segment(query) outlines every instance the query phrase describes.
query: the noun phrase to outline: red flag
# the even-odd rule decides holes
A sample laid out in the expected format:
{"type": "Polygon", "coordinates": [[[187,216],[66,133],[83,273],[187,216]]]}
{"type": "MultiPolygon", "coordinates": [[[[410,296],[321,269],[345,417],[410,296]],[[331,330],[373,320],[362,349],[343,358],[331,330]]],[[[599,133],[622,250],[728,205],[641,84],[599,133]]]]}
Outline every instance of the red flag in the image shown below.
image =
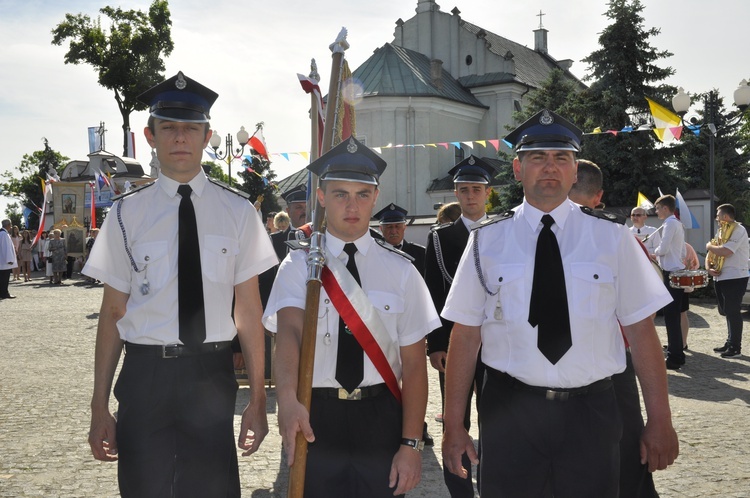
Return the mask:
{"type": "Polygon", "coordinates": [[[42,179],[42,185],[44,185],[44,195],[40,217],[39,228],[31,245],[36,245],[40,238],[41,233],[44,231],[46,218],[46,212],[48,197],[52,193],[52,189],[51,185],[47,184],[46,185],[42,179]]]}
{"type": "Polygon", "coordinates": [[[318,149],[321,150],[324,128],[325,114],[324,105],[320,88],[318,82],[303,75],[298,73],[297,76],[304,91],[309,94],[312,93],[316,97],[318,114],[318,149]]]}
{"type": "MultiPolygon", "coordinates": [[[[90,229],[96,229],[96,216],[95,197],[95,193],[94,184],[90,182],[90,193],[91,197],[90,208],[90,229]]],[[[101,174],[100,177],[101,179],[101,174]]]]}
{"type": "Polygon", "coordinates": [[[336,145],[356,134],[356,124],[354,104],[342,94],[342,90],[346,82],[350,80],[352,76],[347,60],[344,59],[342,68],[337,101],[338,105],[336,114],[337,118],[334,129],[335,135],[332,146],[336,145]]]}
{"type": "Polygon", "coordinates": [[[256,152],[258,154],[268,160],[269,159],[267,149],[263,135],[261,126],[260,126],[249,140],[250,145],[256,152]]]}

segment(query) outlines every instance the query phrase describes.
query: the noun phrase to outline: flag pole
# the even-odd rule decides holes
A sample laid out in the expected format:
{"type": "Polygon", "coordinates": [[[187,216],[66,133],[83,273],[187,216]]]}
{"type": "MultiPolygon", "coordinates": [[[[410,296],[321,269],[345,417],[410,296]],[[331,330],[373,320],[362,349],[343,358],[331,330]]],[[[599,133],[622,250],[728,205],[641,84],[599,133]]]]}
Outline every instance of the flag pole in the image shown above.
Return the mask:
{"type": "MultiPolygon", "coordinates": [[[[320,129],[319,114],[322,110],[318,108],[319,106],[318,97],[315,91],[310,91],[311,105],[310,115],[311,121],[311,149],[310,162],[314,161],[320,156],[321,140],[321,134],[325,131],[320,129]]],[[[308,200],[307,205],[307,218],[312,220],[312,216],[315,211],[315,192],[317,191],[318,183],[317,175],[310,173],[308,176],[307,196],[308,200]]],[[[317,65],[314,57],[311,61],[311,70],[308,77],[313,80],[319,83],[320,77],[317,71],[317,65]]]]}
{"type": "MultiPolygon", "coordinates": [[[[297,394],[298,401],[310,412],[311,394],[318,316],[322,269],[325,261],[324,255],[323,236],[321,228],[325,213],[324,208],[318,204],[314,212],[311,240],[307,261],[307,288],[299,363],[297,394]]],[[[332,146],[333,130],[335,123],[333,116],[337,107],[336,102],[345,50],[349,47],[346,28],[342,28],[335,42],[329,47],[333,53],[331,75],[329,87],[327,110],[321,155],[328,151],[332,146]]],[[[303,498],[308,444],[301,430],[296,436],[294,463],[290,470],[287,498],[303,498]]],[[[313,190],[310,195],[316,195],[313,190]]]]}

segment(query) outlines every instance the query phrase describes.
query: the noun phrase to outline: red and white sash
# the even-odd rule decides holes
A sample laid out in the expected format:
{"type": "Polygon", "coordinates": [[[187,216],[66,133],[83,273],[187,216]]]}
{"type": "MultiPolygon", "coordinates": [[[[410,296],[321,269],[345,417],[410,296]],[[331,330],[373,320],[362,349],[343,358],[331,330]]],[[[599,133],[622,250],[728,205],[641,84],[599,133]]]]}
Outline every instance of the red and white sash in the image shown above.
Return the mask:
{"type": "Polygon", "coordinates": [[[379,315],[365,293],[341,261],[333,256],[326,247],[326,265],[322,271],[322,284],[332,303],[377,370],[396,399],[401,403],[401,393],[398,378],[395,372],[401,372],[400,356],[398,346],[390,337],[379,315]]]}

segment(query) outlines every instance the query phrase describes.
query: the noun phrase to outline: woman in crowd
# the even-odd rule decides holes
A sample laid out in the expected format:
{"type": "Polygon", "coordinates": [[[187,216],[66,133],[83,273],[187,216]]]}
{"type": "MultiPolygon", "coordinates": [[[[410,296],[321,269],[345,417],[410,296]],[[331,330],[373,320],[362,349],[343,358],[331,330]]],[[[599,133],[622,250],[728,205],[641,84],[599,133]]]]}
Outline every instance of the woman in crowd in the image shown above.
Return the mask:
{"type": "Polygon", "coordinates": [[[11,239],[15,250],[17,262],[18,260],[19,265],[12,270],[13,274],[13,280],[17,281],[20,280],[20,267],[19,248],[21,240],[21,235],[20,235],[18,226],[13,225],[11,231],[11,239]]]}
{"type": "Polygon", "coordinates": [[[32,258],[32,241],[28,230],[24,230],[22,233],[17,254],[18,254],[18,265],[22,274],[23,274],[25,283],[31,281],[31,270],[30,270],[32,258]]]}
{"type": "Polygon", "coordinates": [[[62,276],[66,269],[67,264],[65,244],[61,237],[61,232],[58,228],[52,231],[52,237],[49,243],[48,248],[49,254],[47,263],[52,265],[52,271],[54,275],[54,283],[59,285],[62,284],[62,276]]]}

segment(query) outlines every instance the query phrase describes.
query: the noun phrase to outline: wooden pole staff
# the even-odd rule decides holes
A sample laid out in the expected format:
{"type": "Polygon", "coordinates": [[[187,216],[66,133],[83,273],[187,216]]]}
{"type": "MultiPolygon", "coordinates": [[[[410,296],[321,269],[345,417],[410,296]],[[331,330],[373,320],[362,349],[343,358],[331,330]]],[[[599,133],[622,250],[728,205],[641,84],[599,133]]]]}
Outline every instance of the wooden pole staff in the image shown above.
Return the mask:
{"type": "MultiPolygon", "coordinates": [[[[310,408],[314,360],[322,270],[325,260],[324,256],[323,237],[321,229],[325,214],[324,208],[318,204],[314,212],[313,229],[307,261],[307,288],[300,355],[297,394],[298,400],[309,412],[310,408]]],[[[336,41],[329,47],[333,53],[326,117],[321,155],[332,148],[333,129],[335,125],[334,115],[336,110],[341,71],[345,51],[349,46],[346,40],[347,31],[343,27],[336,41]]],[[[308,444],[302,433],[298,432],[296,438],[294,462],[290,470],[288,498],[303,498],[308,444]]],[[[314,190],[311,195],[315,195],[314,190]]]]}

